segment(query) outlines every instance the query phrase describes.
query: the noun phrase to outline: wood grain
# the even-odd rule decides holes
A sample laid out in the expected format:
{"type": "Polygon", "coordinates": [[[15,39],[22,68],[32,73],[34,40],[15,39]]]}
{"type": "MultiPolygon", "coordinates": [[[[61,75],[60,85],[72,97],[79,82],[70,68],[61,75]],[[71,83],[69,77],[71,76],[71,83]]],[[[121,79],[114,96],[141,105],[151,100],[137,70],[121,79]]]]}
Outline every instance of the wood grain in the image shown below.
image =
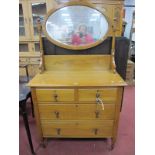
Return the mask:
{"type": "Polygon", "coordinates": [[[34,88],[31,88],[31,93],[34,106],[35,119],[36,121],[37,129],[39,138],[42,142],[43,138],[43,134],[41,126],[40,117],[38,108],[38,104],[36,96],[36,93],[34,88]]]}
{"type": "Polygon", "coordinates": [[[117,92],[117,100],[115,106],[115,115],[114,126],[113,130],[112,145],[114,145],[115,144],[117,136],[118,127],[120,114],[121,104],[122,99],[123,95],[122,97],[123,89],[123,87],[120,87],[117,92]]]}
{"type": "Polygon", "coordinates": [[[67,89],[69,90],[63,89],[37,89],[36,92],[38,102],[45,101],[43,102],[48,102],[46,101],[50,102],[54,101],[54,102],[58,101],[56,102],[69,101],[74,101],[74,90],[72,89],[67,89]]]}
{"type": "Polygon", "coordinates": [[[99,94],[101,99],[104,101],[102,102],[111,101],[115,102],[117,98],[117,88],[103,88],[101,89],[79,89],[79,101],[87,101],[96,102],[96,94],[99,94]]]}
{"type": "Polygon", "coordinates": [[[108,137],[112,137],[113,120],[108,120],[106,121],[46,121],[42,122],[42,125],[44,137],[58,137],[75,138],[99,138],[108,137]],[[60,132],[58,134],[58,128],[60,132]]]}
{"type": "Polygon", "coordinates": [[[60,88],[73,88],[80,87],[78,88],[89,87],[103,87],[105,86],[109,87],[120,86],[125,86],[126,84],[119,74],[114,74],[112,71],[108,70],[106,71],[46,71],[42,74],[38,74],[29,82],[28,86],[33,87],[37,87],[60,88]]]}
{"type": "Polygon", "coordinates": [[[49,104],[51,103],[47,104],[43,103],[44,104],[39,103],[38,107],[39,107],[40,118],[42,119],[57,120],[77,120],[75,119],[82,120],[92,120],[112,119],[110,120],[114,119],[115,113],[115,105],[113,104],[104,104],[105,109],[103,111],[101,105],[93,104],[49,104]],[[58,116],[57,114],[58,112],[58,116]]]}
{"type": "Polygon", "coordinates": [[[46,70],[57,71],[85,71],[96,70],[94,71],[106,70],[110,69],[110,55],[46,55],[44,56],[45,62],[45,66],[46,70]]]}

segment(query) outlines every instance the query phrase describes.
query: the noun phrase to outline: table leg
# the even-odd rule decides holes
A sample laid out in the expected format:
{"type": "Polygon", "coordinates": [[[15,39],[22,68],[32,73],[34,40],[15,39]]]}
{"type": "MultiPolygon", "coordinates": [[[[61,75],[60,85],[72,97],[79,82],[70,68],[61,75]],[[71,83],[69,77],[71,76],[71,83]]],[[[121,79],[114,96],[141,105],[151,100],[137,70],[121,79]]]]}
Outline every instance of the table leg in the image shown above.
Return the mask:
{"type": "MultiPolygon", "coordinates": [[[[35,155],[35,154],[32,142],[31,135],[29,127],[28,118],[27,119],[26,107],[27,106],[23,105],[21,107],[20,105],[22,112],[22,113],[24,124],[26,131],[28,139],[32,154],[35,155]]],[[[22,103],[25,104],[27,103],[22,103]]]]}
{"type": "Polygon", "coordinates": [[[29,81],[29,75],[28,71],[28,67],[27,65],[25,69],[26,69],[27,82],[29,81]]]}
{"type": "Polygon", "coordinates": [[[34,108],[33,104],[32,95],[30,94],[31,105],[32,111],[32,115],[34,118],[34,108]]]}

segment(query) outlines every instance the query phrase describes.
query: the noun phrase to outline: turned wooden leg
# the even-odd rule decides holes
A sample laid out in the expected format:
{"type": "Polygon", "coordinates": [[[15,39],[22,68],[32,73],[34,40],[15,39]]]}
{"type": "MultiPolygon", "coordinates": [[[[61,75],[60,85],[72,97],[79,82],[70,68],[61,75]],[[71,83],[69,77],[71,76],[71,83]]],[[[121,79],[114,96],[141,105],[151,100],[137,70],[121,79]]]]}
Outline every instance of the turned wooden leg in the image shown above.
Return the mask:
{"type": "Polygon", "coordinates": [[[44,138],[42,138],[41,143],[40,142],[41,147],[46,148],[46,139],[44,138]]]}

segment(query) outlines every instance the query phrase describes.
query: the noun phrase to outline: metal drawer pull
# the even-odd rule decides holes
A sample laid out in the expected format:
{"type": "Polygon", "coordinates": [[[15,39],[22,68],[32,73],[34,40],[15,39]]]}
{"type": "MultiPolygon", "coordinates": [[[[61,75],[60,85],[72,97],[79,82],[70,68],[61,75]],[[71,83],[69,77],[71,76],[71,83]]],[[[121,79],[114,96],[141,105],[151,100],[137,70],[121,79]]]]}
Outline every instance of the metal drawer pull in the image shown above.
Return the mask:
{"type": "Polygon", "coordinates": [[[103,111],[104,109],[104,105],[102,99],[98,98],[96,98],[96,102],[97,104],[101,104],[102,108],[103,111]]]}
{"type": "Polygon", "coordinates": [[[55,102],[59,101],[58,100],[58,96],[59,95],[55,94],[54,95],[55,102]]]}
{"type": "Polygon", "coordinates": [[[96,118],[99,118],[99,111],[96,111],[95,114],[96,114],[96,118]]]}
{"type": "Polygon", "coordinates": [[[59,112],[55,112],[56,118],[59,118],[59,112]]]}
{"type": "Polygon", "coordinates": [[[59,128],[55,130],[57,130],[57,135],[60,135],[61,129],[59,128]]]}
{"type": "Polygon", "coordinates": [[[94,129],[94,134],[97,135],[98,133],[98,129],[94,129]]]}
{"type": "Polygon", "coordinates": [[[97,90],[96,97],[97,98],[101,97],[100,96],[99,90],[97,90]]]}

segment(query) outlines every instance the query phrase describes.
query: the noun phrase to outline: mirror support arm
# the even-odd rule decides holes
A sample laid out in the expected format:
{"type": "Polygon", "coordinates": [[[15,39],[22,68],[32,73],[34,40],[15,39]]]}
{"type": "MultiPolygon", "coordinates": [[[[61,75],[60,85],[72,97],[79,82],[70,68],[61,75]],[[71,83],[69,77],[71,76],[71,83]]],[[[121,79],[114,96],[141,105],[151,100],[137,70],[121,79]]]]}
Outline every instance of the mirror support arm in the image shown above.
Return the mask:
{"type": "Polygon", "coordinates": [[[114,19],[114,23],[112,27],[113,31],[112,38],[112,42],[111,55],[111,68],[114,74],[115,72],[116,74],[116,70],[115,57],[115,39],[116,25],[116,19],[114,19]]]}
{"type": "Polygon", "coordinates": [[[37,22],[37,26],[39,35],[40,47],[40,63],[39,67],[40,73],[43,73],[44,69],[45,71],[44,58],[44,53],[43,48],[42,35],[41,37],[42,33],[42,27],[40,19],[38,19],[37,22]]]}

